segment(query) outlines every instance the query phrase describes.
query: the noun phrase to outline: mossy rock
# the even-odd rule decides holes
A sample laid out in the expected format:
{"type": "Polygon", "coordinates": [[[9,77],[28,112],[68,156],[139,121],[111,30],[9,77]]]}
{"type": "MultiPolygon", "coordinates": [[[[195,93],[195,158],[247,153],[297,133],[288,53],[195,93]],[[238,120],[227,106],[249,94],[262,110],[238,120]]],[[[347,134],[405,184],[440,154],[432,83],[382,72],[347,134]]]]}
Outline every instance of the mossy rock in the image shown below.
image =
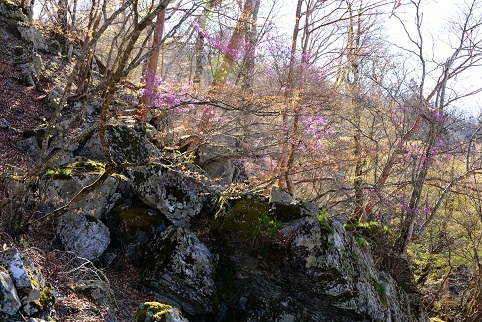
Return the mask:
{"type": "Polygon", "coordinates": [[[281,226],[281,222],[270,215],[270,206],[266,203],[254,198],[238,200],[229,211],[228,210],[224,216],[216,218],[211,225],[211,229],[222,238],[228,238],[234,241],[240,239],[247,247],[257,250],[273,242],[281,226]]]}
{"type": "Polygon", "coordinates": [[[159,151],[152,144],[148,142],[142,134],[134,131],[129,126],[122,124],[108,124],[106,127],[106,137],[107,139],[112,161],[119,164],[126,163],[130,163],[141,164],[146,162],[151,156],[159,156],[159,151]]]}
{"type": "Polygon", "coordinates": [[[145,302],[142,306],[137,312],[135,318],[135,322],[163,322],[167,321],[166,314],[173,308],[169,305],[156,302],[145,302]]]}
{"type": "Polygon", "coordinates": [[[2,15],[8,18],[9,18],[20,21],[27,21],[28,17],[22,13],[21,9],[19,7],[14,1],[8,0],[0,0],[0,15],[2,15]]]}
{"type": "Polygon", "coordinates": [[[54,295],[51,289],[50,290],[50,285],[46,285],[45,287],[41,288],[40,293],[40,298],[37,300],[27,304],[23,308],[29,315],[33,315],[39,316],[44,313],[54,305],[56,300],[54,295]],[[36,312],[34,315],[32,312],[36,312]]]}
{"type": "Polygon", "coordinates": [[[143,208],[129,207],[125,205],[121,205],[114,208],[109,215],[109,225],[116,238],[122,243],[143,243],[147,242],[150,236],[159,230],[163,223],[163,219],[160,214],[153,210],[143,208]]]}
{"type": "Polygon", "coordinates": [[[86,160],[82,161],[78,161],[70,163],[71,164],[64,165],[56,169],[50,169],[46,171],[45,175],[50,178],[57,180],[69,179],[76,175],[83,174],[81,175],[100,173],[104,171],[105,167],[105,163],[91,160],[86,160]]]}
{"type": "Polygon", "coordinates": [[[74,287],[74,291],[79,294],[88,298],[97,304],[101,305],[105,305],[109,303],[110,299],[110,290],[109,286],[106,282],[98,280],[82,280],[74,287]]]}

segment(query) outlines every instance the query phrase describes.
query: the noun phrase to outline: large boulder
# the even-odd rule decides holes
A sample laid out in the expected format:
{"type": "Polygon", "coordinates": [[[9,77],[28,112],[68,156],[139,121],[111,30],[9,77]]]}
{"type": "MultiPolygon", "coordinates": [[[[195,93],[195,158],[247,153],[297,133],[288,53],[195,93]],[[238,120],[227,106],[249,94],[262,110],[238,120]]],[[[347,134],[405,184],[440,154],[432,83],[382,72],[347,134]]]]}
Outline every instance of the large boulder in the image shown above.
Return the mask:
{"type": "Polygon", "coordinates": [[[110,232],[108,228],[101,220],[103,214],[110,211],[119,197],[115,192],[119,182],[115,177],[109,177],[100,187],[89,193],[81,200],[70,206],[69,211],[60,218],[57,227],[57,234],[61,242],[65,249],[72,251],[81,257],[92,261],[98,259],[102,254],[110,243],[110,232]]]}
{"type": "Polygon", "coordinates": [[[190,227],[194,218],[197,217],[208,204],[211,199],[207,193],[198,183],[197,179],[192,177],[197,176],[203,176],[193,166],[191,171],[188,164],[185,169],[178,171],[172,171],[162,166],[140,167],[134,169],[131,173],[132,180],[131,189],[146,205],[161,212],[173,225],[183,227],[190,227]]]}
{"type": "MultiPolygon", "coordinates": [[[[146,164],[152,158],[157,158],[162,155],[158,148],[146,139],[146,133],[137,129],[137,125],[134,120],[124,120],[124,122],[112,123],[107,124],[105,132],[107,144],[112,161],[118,164],[130,163],[133,164],[146,164]]],[[[76,151],[76,155],[95,160],[104,160],[104,154],[99,133],[98,131],[94,131],[87,139],[80,148],[76,151]]]]}
{"type": "Polygon", "coordinates": [[[163,216],[157,211],[125,204],[121,204],[110,211],[104,218],[105,221],[111,232],[111,238],[114,242],[113,244],[119,245],[123,249],[125,249],[130,260],[135,263],[139,263],[141,259],[142,248],[152,237],[152,236],[165,230],[167,225],[163,216]]]}
{"type": "Polygon", "coordinates": [[[155,293],[158,298],[164,302],[180,308],[190,314],[205,314],[213,311],[215,290],[214,275],[217,259],[208,249],[205,245],[200,242],[196,235],[185,228],[170,226],[166,231],[155,237],[147,246],[145,253],[144,265],[141,269],[144,284],[155,293]]]}
{"type": "Polygon", "coordinates": [[[39,50],[43,51],[48,52],[49,48],[47,42],[40,31],[31,23],[31,17],[23,13],[22,10],[14,1],[8,0],[0,0],[0,16],[2,16],[7,20],[9,20],[10,25],[14,25],[19,33],[20,37],[29,47],[35,51],[39,50]]]}
{"type": "Polygon", "coordinates": [[[110,304],[111,298],[110,288],[108,284],[104,281],[100,280],[80,280],[73,288],[76,293],[86,297],[95,303],[99,305],[106,305],[110,304]]]}
{"type": "Polygon", "coordinates": [[[10,0],[0,0],[0,15],[1,15],[7,18],[12,19],[17,21],[26,22],[28,21],[28,17],[23,13],[17,4],[10,0]]]}

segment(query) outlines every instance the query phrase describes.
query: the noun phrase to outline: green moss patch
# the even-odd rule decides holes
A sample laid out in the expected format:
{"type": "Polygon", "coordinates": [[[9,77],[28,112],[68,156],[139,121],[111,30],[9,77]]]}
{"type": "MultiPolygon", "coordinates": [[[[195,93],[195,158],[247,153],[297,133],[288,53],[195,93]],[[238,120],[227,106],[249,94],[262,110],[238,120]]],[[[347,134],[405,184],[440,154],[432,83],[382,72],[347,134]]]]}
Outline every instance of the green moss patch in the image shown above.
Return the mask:
{"type": "Polygon", "coordinates": [[[172,309],[172,307],[168,305],[157,302],[145,302],[141,308],[137,312],[135,318],[135,322],[144,322],[148,321],[155,322],[163,322],[167,320],[166,313],[172,309]]]}
{"type": "Polygon", "coordinates": [[[258,250],[273,242],[282,223],[274,217],[270,215],[270,208],[268,204],[253,198],[254,199],[243,199],[236,202],[232,208],[221,218],[216,218],[211,225],[213,232],[226,236],[237,236],[241,238],[245,245],[258,250]]]}
{"type": "Polygon", "coordinates": [[[45,175],[53,179],[59,179],[59,180],[71,178],[74,174],[78,174],[80,173],[84,174],[93,173],[100,173],[104,171],[105,167],[105,163],[101,162],[92,161],[91,159],[86,161],[82,161],[74,162],[70,164],[63,166],[57,169],[50,169],[46,171],[45,175]]]}

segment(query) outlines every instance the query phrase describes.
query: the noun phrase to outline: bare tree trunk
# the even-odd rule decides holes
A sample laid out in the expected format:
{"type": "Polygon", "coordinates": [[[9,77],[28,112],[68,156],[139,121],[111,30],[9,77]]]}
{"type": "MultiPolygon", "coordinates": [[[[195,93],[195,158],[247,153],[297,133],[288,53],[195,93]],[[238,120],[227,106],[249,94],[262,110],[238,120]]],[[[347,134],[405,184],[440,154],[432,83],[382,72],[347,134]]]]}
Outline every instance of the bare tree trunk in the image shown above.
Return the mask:
{"type": "Polygon", "coordinates": [[[361,116],[362,108],[360,100],[357,98],[360,92],[359,59],[361,48],[360,49],[361,25],[361,17],[359,14],[356,22],[354,21],[355,16],[350,5],[349,9],[350,13],[350,24],[348,34],[348,60],[349,68],[353,78],[352,82],[349,79],[349,93],[351,97],[351,103],[353,111],[353,122],[355,127],[353,136],[354,140],[354,149],[355,169],[353,183],[355,194],[354,210],[353,217],[358,221],[362,222],[366,221],[366,214],[364,210],[365,196],[363,189],[363,169],[365,161],[364,162],[363,150],[361,140],[362,136],[361,125],[361,116]]]}
{"type": "MultiPolygon", "coordinates": [[[[240,51],[244,36],[248,32],[255,5],[255,0],[246,0],[240,16],[237,21],[236,25],[225,52],[224,52],[222,61],[215,73],[214,78],[210,86],[210,94],[212,95],[216,94],[220,87],[224,86],[233,67],[237,55],[240,51]]],[[[212,117],[214,113],[214,108],[211,106],[206,106],[204,110],[198,128],[199,132],[203,134],[210,131],[212,117]]]]}
{"type": "Polygon", "coordinates": [[[85,58],[79,68],[77,84],[76,96],[82,96],[86,94],[89,86],[90,82],[92,63],[95,51],[95,47],[90,46],[91,37],[96,31],[100,23],[101,17],[99,14],[99,0],[93,0],[89,13],[89,17],[86,34],[82,44],[83,50],[88,50],[85,58]]]}
{"type": "MultiPolygon", "coordinates": [[[[71,26],[70,30],[71,34],[75,34],[76,28],[75,23],[76,25],[76,21],[77,7],[78,0],[74,0],[73,3],[73,5],[71,17],[72,21],[71,22],[71,26]]],[[[67,55],[67,60],[71,62],[73,49],[73,44],[71,43],[69,43],[67,55]]]]}
{"type": "MultiPolygon", "coordinates": [[[[140,100],[140,104],[145,108],[150,106],[153,94],[156,92],[155,84],[155,80],[157,73],[158,63],[160,51],[160,47],[158,46],[161,40],[164,31],[165,15],[166,9],[160,11],[157,17],[154,30],[152,47],[154,48],[151,53],[149,57],[148,64],[144,76],[146,84],[147,89],[149,94],[141,96],[140,100]]],[[[145,117],[145,111],[141,116],[145,117]]]]}
{"type": "Polygon", "coordinates": [[[297,42],[299,31],[299,26],[301,17],[301,13],[303,1],[302,0],[298,0],[295,17],[295,25],[293,30],[291,46],[290,59],[288,69],[288,74],[285,89],[284,98],[285,102],[283,111],[282,112],[282,125],[284,133],[283,145],[282,146],[281,156],[278,162],[279,175],[278,180],[278,184],[280,188],[286,189],[291,193],[293,193],[293,186],[290,178],[288,166],[290,155],[290,129],[291,127],[289,123],[288,112],[288,107],[291,102],[289,101],[293,92],[294,70],[297,42]]]}
{"type": "Polygon", "coordinates": [[[59,42],[63,53],[67,53],[68,49],[68,32],[69,34],[68,25],[68,21],[67,17],[68,9],[67,11],[68,5],[67,0],[59,0],[58,2],[57,17],[57,23],[59,27],[60,31],[57,33],[59,42]]]}
{"type": "Polygon", "coordinates": [[[245,54],[244,65],[241,71],[242,83],[242,88],[244,92],[248,94],[252,94],[253,90],[254,73],[255,63],[255,55],[257,38],[258,34],[257,29],[257,19],[260,6],[260,0],[256,0],[255,5],[253,11],[252,22],[249,30],[246,34],[246,43],[249,44],[245,54]]]}

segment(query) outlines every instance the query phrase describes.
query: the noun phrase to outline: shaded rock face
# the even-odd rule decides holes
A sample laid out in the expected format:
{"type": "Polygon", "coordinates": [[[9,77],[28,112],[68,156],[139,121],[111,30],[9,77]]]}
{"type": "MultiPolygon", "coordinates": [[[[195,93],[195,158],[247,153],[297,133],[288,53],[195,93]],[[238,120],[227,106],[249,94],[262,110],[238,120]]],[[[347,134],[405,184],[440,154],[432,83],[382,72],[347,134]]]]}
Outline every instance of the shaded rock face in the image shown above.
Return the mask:
{"type": "Polygon", "coordinates": [[[200,242],[196,235],[185,228],[170,226],[167,230],[153,239],[147,246],[145,253],[145,263],[141,270],[143,278],[143,283],[165,302],[179,307],[186,312],[193,315],[209,313],[213,311],[214,298],[215,292],[214,275],[217,259],[208,249],[205,245],[200,242]]]}
{"type": "Polygon", "coordinates": [[[196,183],[192,178],[182,176],[180,173],[171,172],[160,167],[140,167],[132,171],[132,182],[131,189],[145,204],[161,212],[173,225],[183,227],[190,227],[193,219],[198,216],[210,200],[209,196],[196,183]]]}
{"type": "MultiPolygon", "coordinates": [[[[369,249],[361,247],[353,236],[345,231],[344,227],[337,222],[321,224],[317,218],[317,211],[308,212],[309,207],[304,207],[305,215],[288,222],[283,219],[277,223],[278,230],[274,233],[260,235],[252,226],[244,223],[247,219],[258,223],[258,227],[267,228],[263,225],[268,219],[255,220],[261,218],[269,217],[275,204],[290,205],[297,215],[298,209],[289,198],[279,198],[273,198],[268,210],[260,200],[239,200],[215,225],[215,244],[220,246],[220,261],[216,271],[217,305],[216,321],[384,321],[425,321],[416,296],[408,294],[387,274],[376,270],[369,249]],[[257,241],[255,245],[251,244],[253,239],[257,241]],[[263,207],[261,211],[254,211],[263,207]]],[[[287,218],[290,214],[278,215],[279,218],[287,218]]]]}
{"type": "Polygon", "coordinates": [[[241,151],[242,143],[237,139],[230,137],[219,137],[217,138],[212,138],[213,141],[199,147],[199,158],[198,162],[200,166],[207,174],[209,178],[214,180],[214,184],[223,185],[227,185],[236,182],[240,182],[246,179],[245,169],[239,160],[240,159],[232,156],[238,155],[241,151]]]}
{"type": "Polygon", "coordinates": [[[152,144],[145,139],[142,134],[132,130],[129,126],[122,124],[110,124],[106,126],[106,137],[110,151],[112,161],[119,164],[125,163],[144,164],[152,157],[156,157],[160,156],[159,150],[152,144]]]}
{"type": "Polygon", "coordinates": [[[164,231],[167,225],[162,215],[155,210],[138,207],[134,207],[126,204],[121,204],[104,216],[107,225],[111,233],[111,238],[114,244],[118,243],[121,248],[126,250],[128,256],[131,261],[136,264],[140,264],[142,257],[142,247],[157,233],[164,231]]]}
{"type": "Polygon", "coordinates": [[[90,299],[96,303],[101,305],[105,305],[109,304],[110,300],[110,290],[109,286],[106,282],[99,280],[80,280],[74,287],[74,291],[78,294],[85,296],[90,299]]]}
{"type": "Polygon", "coordinates": [[[54,303],[55,299],[50,289],[45,286],[41,275],[39,271],[29,260],[25,258],[14,248],[10,248],[0,252],[0,321],[23,321],[22,316],[33,317],[37,317],[48,314],[49,309],[54,303]]]}
{"type": "Polygon", "coordinates": [[[86,197],[70,207],[71,210],[62,216],[59,220],[57,227],[57,234],[64,248],[74,252],[79,256],[92,261],[98,259],[109,245],[110,241],[110,232],[107,226],[101,220],[101,215],[110,210],[118,197],[115,193],[118,183],[117,179],[110,177],[97,189],[86,195],[86,197]]]}

